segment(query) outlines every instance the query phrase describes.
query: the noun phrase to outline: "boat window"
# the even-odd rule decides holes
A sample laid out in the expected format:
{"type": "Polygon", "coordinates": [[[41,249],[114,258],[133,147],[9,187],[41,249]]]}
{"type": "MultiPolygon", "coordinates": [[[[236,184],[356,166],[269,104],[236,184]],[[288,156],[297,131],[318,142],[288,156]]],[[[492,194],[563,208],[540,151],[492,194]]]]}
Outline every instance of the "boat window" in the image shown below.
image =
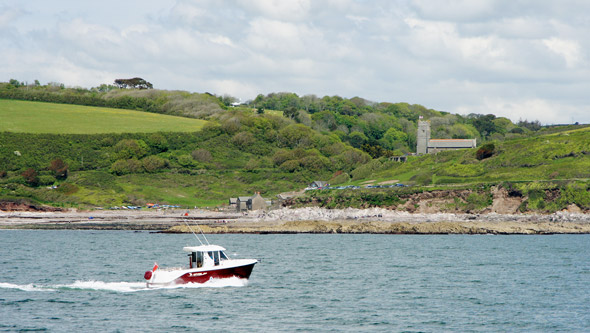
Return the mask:
{"type": "Polygon", "coordinates": [[[221,260],[228,260],[228,258],[224,252],[222,251],[220,251],[220,256],[221,260]]]}
{"type": "Polygon", "coordinates": [[[215,251],[213,252],[214,254],[214,265],[219,265],[220,259],[219,252],[221,251],[215,251]]]}
{"type": "Polygon", "coordinates": [[[202,267],[203,265],[203,252],[197,252],[197,256],[196,261],[197,262],[196,266],[198,267],[202,267]]]}

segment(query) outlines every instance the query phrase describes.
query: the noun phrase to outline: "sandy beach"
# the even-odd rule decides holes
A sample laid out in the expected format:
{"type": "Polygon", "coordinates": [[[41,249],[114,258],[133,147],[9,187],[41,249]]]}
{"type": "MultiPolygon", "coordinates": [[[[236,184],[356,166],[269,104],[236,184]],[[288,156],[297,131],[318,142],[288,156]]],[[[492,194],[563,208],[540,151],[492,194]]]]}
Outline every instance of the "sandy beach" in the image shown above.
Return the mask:
{"type": "Polygon", "coordinates": [[[590,233],[590,214],[563,212],[551,214],[500,214],[494,213],[478,214],[426,213],[411,213],[378,208],[333,210],[314,207],[292,209],[286,208],[268,211],[253,211],[246,213],[239,213],[232,211],[183,210],[179,209],[163,210],[111,210],[43,212],[31,211],[0,211],[0,229],[82,229],[105,230],[144,230],[168,232],[190,232],[188,225],[193,226],[199,223],[204,233],[373,233],[396,234],[553,234],[560,233],[577,234],[590,233]]]}

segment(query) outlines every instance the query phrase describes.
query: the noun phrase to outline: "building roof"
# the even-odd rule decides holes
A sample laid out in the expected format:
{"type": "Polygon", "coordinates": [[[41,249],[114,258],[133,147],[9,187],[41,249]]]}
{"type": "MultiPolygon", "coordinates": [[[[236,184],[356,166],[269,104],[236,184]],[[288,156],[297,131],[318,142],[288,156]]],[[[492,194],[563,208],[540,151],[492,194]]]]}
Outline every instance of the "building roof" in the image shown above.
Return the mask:
{"type": "Polygon", "coordinates": [[[432,139],[428,141],[428,148],[472,148],[476,146],[476,139],[432,139]]]}
{"type": "Polygon", "coordinates": [[[201,246],[197,246],[189,247],[191,246],[183,247],[184,252],[199,252],[218,251],[225,251],[226,249],[220,246],[216,245],[199,245],[201,246]]]}

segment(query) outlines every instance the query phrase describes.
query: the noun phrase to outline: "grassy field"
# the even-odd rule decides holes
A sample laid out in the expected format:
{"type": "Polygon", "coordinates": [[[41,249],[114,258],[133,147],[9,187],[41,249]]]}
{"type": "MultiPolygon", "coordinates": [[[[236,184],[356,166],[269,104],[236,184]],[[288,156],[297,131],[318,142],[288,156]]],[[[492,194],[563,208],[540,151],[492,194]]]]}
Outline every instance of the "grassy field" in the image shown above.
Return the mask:
{"type": "Polygon", "coordinates": [[[207,121],[202,120],[129,110],[72,105],[0,99],[0,131],[28,133],[79,134],[122,133],[176,132],[192,132],[200,130],[207,121]]]}

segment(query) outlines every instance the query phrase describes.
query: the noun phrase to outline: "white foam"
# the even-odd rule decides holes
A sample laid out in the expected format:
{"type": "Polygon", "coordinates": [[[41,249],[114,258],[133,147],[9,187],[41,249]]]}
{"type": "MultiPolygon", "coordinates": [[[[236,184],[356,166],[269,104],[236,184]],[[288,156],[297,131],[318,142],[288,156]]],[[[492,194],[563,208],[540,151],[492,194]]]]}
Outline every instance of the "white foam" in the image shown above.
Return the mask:
{"type": "Polygon", "coordinates": [[[72,284],[61,285],[57,285],[56,288],[67,288],[71,289],[92,290],[108,291],[123,292],[133,292],[147,289],[145,282],[110,282],[96,281],[90,280],[92,281],[77,281],[72,284]]]}
{"type": "Polygon", "coordinates": [[[7,289],[16,289],[26,291],[51,291],[56,290],[50,287],[46,287],[34,285],[35,284],[20,285],[9,283],[4,283],[0,282],[0,288],[7,289]]]}
{"type": "Polygon", "coordinates": [[[222,279],[212,279],[204,283],[191,283],[167,286],[152,288],[154,287],[147,288],[146,282],[108,282],[89,280],[91,281],[76,281],[71,284],[45,285],[47,286],[33,284],[21,285],[9,283],[4,283],[0,282],[0,288],[7,289],[16,289],[26,291],[53,291],[66,289],[79,290],[86,290],[109,291],[124,293],[158,289],[196,288],[213,288],[236,287],[243,287],[248,284],[248,280],[234,277],[222,279]]]}

